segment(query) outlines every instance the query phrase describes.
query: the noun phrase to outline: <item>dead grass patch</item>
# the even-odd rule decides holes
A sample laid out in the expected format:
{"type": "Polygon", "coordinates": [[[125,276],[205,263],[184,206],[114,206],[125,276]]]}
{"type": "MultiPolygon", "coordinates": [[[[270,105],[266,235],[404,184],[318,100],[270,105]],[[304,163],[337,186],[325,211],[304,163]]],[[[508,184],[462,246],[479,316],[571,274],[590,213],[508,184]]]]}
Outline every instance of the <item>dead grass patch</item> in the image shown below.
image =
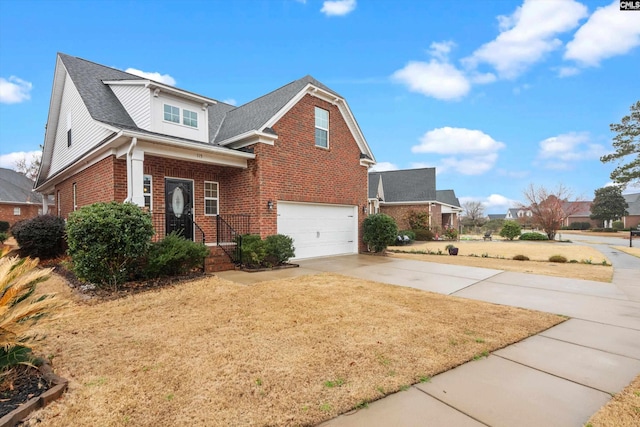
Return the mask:
{"type": "Polygon", "coordinates": [[[590,419],[586,426],[589,427],[636,427],[640,425],[640,376],[637,376],[632,383],[615,396],[595,414],[590,419]]]}
{"type": "MultiPolygon", "coordinates": [[[[34,414],[48,426],[139,425],[203,425],[212,426],[313,425],[366,402],[371,401],[470,360],[479,355],[503,347],[561,322],[561,316],[446,296],[332,274],[323,274],[243,286],[214,277],[93,305],[72,302],[65,307],[65,315],[42,331],[48,334],[40,350],[52,358],[56,373],[70,380],[69,390],[63,399],[34,414]]],[[[51,290],[66,286],[57,275],[46,284],[51,290]]]]}
{"type": "MultiPolygon", "coordinates": [[[[621,251],[633,256],[640,257],[640,247],[617,246],[613,246],[613,248],[621,251]]],[[[638,240],[635,244],[640,246],[640,240],[638,240]]]]}

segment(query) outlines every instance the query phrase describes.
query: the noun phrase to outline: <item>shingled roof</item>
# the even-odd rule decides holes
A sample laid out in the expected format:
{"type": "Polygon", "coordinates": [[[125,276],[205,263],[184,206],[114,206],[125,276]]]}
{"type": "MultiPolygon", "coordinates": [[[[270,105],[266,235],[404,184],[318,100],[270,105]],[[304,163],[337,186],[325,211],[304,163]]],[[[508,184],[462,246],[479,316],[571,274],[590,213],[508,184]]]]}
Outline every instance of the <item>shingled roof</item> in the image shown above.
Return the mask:
{"type": "Polygon", "coordinates": [[[636,193],[632,194],[627,194],[623,196],[628,205],[627,211],[629,215],[640,215],[640,193],[636,193]]]}
{"type": "Polygon", "coordinates": [[[38,204],[42,204],[42,196],[38,193],[32,191],[33,185],[33,181],[24,175],[13,170],[4,168],[0,168],[0,202],[29,203],[38,204]]]}
{"type": "Polygon", "coordinates": [[[455,194],[454,190],[449,189],[447,190],[436,190],[436,199],[438,202],[452,206],[461,207],[460,203],[458,199],[455,194]]]}
{"type": "Polygon", "coordinates": [[[369,172],[369,198],[375,198],[379,181],[381,178],[384,191],[384,202],[388,203],[399,202],[428,202],[437,200],[435,168],[424,168],[420,169],[398,170],[391,171],[375,172],[369,172]]]}

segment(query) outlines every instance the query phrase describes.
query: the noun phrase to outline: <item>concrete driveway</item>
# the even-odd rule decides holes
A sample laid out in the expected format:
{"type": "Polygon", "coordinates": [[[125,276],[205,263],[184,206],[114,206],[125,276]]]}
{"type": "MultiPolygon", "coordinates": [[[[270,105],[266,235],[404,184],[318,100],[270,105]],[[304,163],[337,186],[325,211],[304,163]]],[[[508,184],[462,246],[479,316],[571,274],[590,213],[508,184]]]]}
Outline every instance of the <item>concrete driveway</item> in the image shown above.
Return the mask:
{"type": "MultiPolygon", "coordinates": [[[[615,284],[525,274],[486,269],[364,255],[352,255],[301,261],[299,268],[259,273],[228,272],[220,273],[220,277],[246,284],[267,280],[328,272],[450,295],[565,315],[572,318],[555,327],[493,353],[486,359],[470,362],[435,377],[428,383],[414,385],[408,391],[396,393],[373,403],[366,409],[343,415],[322,424],[330,427],[368,426],[582,426],[599,408],[640,374],[640,302],[631,300],[625,291],[615,284]]],[[[640,269],[631,268],[619,286],[640,286],[640,269]]]]}

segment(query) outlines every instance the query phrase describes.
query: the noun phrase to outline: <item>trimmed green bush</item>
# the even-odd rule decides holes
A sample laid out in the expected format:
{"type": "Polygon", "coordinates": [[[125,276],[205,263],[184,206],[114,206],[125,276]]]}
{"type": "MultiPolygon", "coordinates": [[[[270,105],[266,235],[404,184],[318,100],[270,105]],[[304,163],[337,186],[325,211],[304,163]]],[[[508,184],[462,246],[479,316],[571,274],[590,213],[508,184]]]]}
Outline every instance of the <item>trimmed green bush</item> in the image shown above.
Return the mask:
{"type": "Polygon", "coordinates": [[[622,221],[614,221],[612,225],[612,228],[617,231],[623,230],[624,229],[624,225],[622,221]]]}
{"type": "Polygon", "coordinates": [[[0,232],[0,244],[3,244],[8,238],[8,234],[5,232],[0,232]]]}
{"type": "Polygon", "coordinates": [[[524,261],[529,261],[530,259],[530,258],[524,255],[515,255],[513,258],[513,260],[524,261]]]}
{"type": "Polygon", "coordinates": [[[565,263],[567,262],[567,258],[561,255],[553,255],[549,257],[549,262],[560,263],[565,263]]]}
{"type": "Polygon", "coordinates": [[[384,251],[389,245],[393,245],[398,234],[398,228],[394,219],[390,216],[385,214],[380,213],[378,214],[370,215],[364,220],[363,227],[363,241],[369,245],[376,253],[384,251]]]}
{"type": "Polygon", "coordinates": [[[241,254],[242,258],[242,264],[250,268],[258,268],[262,265],[267,253],[265,243],[258,234],[247,234],[242,236],[241,254]]]}
{"type": "Polygon", "coordinates": [[[415,234],[415,240],[418,241],[430,241],[434,240],[435,235],[434,234],[431,230],[425,229],[416,229],[414,230],[413,230],[415,234]]]}
{"type": "Polygon", "coordinates": [[[267,236],[264,241],[265,243],[266,254],[264,262],[270,264],[270,266],[279,265],[286,263],[291,258],[295,256],[295,248],[293,245],[293,239],[288,236],[280,234],[267,236]]]}
{"type": "Polygon", "coordinates": [[[412,230],[402,230],[398,232],[399,237],[400,236],[407,236],[410,240],[411,242],[416,240],[416,233],[412,230]]]}
{"type": "Polygon", "coordinates": [[[563,227],[564,229],[573,230],[587,230],[591,228],[591,223],[589,222],[572,222],[567,228],[563,227]]]}
{"type": "Polygon", "coordinates": [[[164,276],[174,276],[187,274],[193,269],[201,265],[208,254],[209,250],[204,244],[191,241],[186,239],[175,232],[173,232],[160,241],[153,243],[150,249],[145,270],[145,276],[149,278],[154,278],[164,276]]]}
{"type": "Polygon", "coordinates": [[[540,233],[536,232],[527,232],[520,235],[519,240],[538,241],[545,241],[549,240],[548,236],[545,234],[540,233]]]}
{"type": "Polygon", "coordinates": [[[509,240],[513,240],[516,237],[520,236],[521,231],[521,227],[519,223],[514,221],[505,221],[502,228],[500,232],[500,236],[505,238],[509,240]]]}
{"type": "Polygon", "coordinates": [[[5,221],[0,221],[0,233],[7,233],[9,230],[10,226],[9,222],[5,221]]]}
{"type": "Polygon", "coordinates": [[[18,222],[11,227],[11,233],[15,238],[20,248],[20,254],[24,257],[36,257],[44,259],[55,257],[64,253],[65,222],[62,218],[51,215],[41,215],[36,217],[18,222]]]}
{"type": "Polygon", "coordinates": [[[150,214],[146,213],[138,206],[130,203],[108,202],[110,203],[96,203],[82,208],[70,214],[67,225],[68,252],[72,259],[73,269],[78,277],[100,286],[109,285],[115,288],[126,281],[134,277],[141,263],[148,253],[154,231],[150,214]]]}

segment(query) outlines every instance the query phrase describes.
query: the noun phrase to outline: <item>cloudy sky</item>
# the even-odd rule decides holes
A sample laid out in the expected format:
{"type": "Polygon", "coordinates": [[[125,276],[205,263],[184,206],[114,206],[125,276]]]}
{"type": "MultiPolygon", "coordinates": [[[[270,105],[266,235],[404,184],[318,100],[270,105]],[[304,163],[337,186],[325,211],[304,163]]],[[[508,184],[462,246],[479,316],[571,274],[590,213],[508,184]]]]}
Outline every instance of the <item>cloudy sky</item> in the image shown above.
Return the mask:
{"type": "Polygon", "coordinates": [[[531,183],[552,188],[561,183],[573,190],[574,195],[591,200],[594,190],[608,184],[613,164],[602,165],[598,157],[612,150],[609,123],[618,123],[640,97],[640,12],[621,11],[618,1],[535,0],[531,1],[484,0],[480,1],[285,0],[151,1],[0,1],[0,167],[13,167],[15,160],[38,151],[44,137],[56,52],[62,52],[137,74],[230,103],[240,105],[309,73],[345,97],[378,161],[377,170],[436,167],[438,189],[454,189],[461,199],[483,201],[488,213],[501,213],[523,197],[521,192],[531,183]]]}

